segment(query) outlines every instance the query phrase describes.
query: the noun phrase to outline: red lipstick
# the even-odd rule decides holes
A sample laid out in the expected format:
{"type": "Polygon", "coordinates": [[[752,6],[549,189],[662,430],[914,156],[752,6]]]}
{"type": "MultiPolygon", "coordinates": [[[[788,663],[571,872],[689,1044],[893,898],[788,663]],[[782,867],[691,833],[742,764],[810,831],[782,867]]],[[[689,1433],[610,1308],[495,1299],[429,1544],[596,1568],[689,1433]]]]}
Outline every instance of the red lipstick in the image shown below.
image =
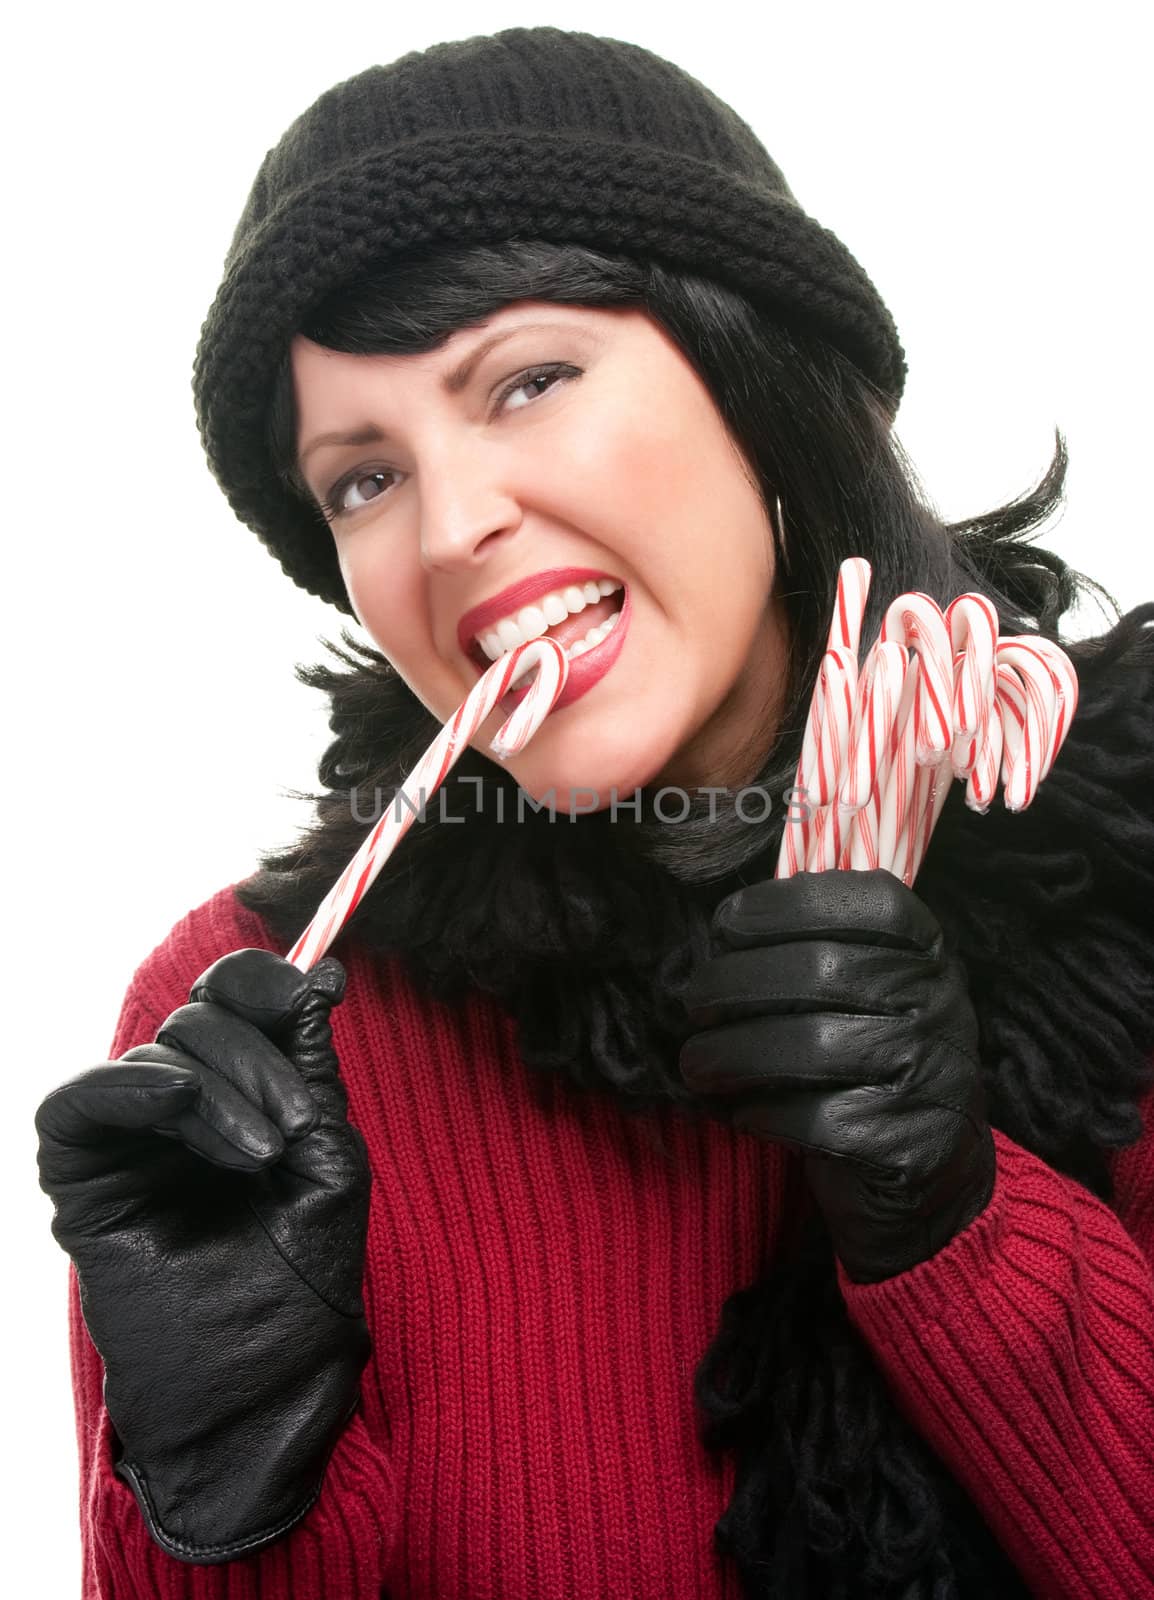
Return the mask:
{"type": "Polygon", "coordinates": [[[505,617],[510,616],[547,593],[568,586],[608,578],[618,581],[613,574],[596,569],[565,567],[545,570],[518,581],[465,613],[458,624],[458,639],[462,652],[472,658],[476,650],[475,637],[505,617]]]}
{"type": "MultiPolygon", "coordinates": [[[[583,697],[606,675],[621,653],[630,624],[632,607],[629,587],[625,586],[623,604],[618,621],[610,632],[600,643],[571,661],[565,686],[551,711],[550,716],[583,697]]],[[[505,717],[509,716],[529,691],[532,679],[537,674],[534,668],[529,682],[518,688],[509,690],[496,707],[505,717]]]]}

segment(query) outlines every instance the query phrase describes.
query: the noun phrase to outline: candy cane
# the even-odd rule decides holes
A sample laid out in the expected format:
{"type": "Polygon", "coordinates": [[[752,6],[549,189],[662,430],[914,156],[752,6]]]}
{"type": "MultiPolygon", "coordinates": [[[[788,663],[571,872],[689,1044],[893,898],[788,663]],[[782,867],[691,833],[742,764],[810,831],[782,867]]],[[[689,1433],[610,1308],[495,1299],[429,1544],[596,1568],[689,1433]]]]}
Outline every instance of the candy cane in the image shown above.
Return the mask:
{"type": "Polygon", "coordinates": [[[1064,739],[1077,704],[1077,680],[1068,657],[1048,639],[1031,636],[1017,636],[1000,641],[997,648],[998,662],[1013,667],[1041,710],[1039,718],[1047,733],[1037,754],[1038,784],[1046,777],[1064,739]]]}
{"type": "Polygon", "coordinates": [[[814,699],[817,715],[812,738],[803,745],[802,783],[812,804],[825,807],[833,801],[849,751],[850,732],[854,721],[858,688],[857,659],[849,649],[834,647],[826,651],[819,668],[817,692],[814,699]]]}
{"type": "Polygon", "coordinates": [[[949,751],[953,736],[951,705],[954,697],[953,671],[953,652],[946,620],[936,602],[929,596],[915,592],[900,596],[892,602],[884,617],[880,636],[882,640],[895,640],[916,650],[922,663],[916,707],[916,745],[918,761],[923,764],[949,751]]]}
{"type": "Polygon", "coordinates": [[[917,785],[908,825],[900,837],[893,870],[908,886],[912,886],[928,848],[930,837],[944,807],[953,781],[953,774],[947,762],[917,768],[917,785]]]}
{"type": "MultiPolygon", "coordinates": [[[[908,652],[903,650],[907,663],[901,671],[900,693],[892,721],[886,774],[880,788],[878,848],[879,859],[883,864],[895,859],[900,837],[908,830],[909,820],[916,816],[918,767],[915,730],[916,707],[925,665],[920,655],[908,661],[908,652]]],[[[903,648],[881,643],[880,649],[903,648]]]]}
{"type": "Polygon", "coordinates": [[[999,638],[996,608],[978,593],[958,596],[944,615],[931,597],[917,592],[898,597],[886,611],[879,637],[859,670],[848,739],[844,716],[861,629],[869,578],[869,564],[856,558],[839,569],[839,590],[798,766],[798,782],[817,804],[808,830],[787,824],[778,861],[779,876],[802,870],[887,867],[912,886],[955,777],[966,781],[965,804],[977,812],[987,811],[1001,778],[1006,808],[1016,812],[1031,803],[1067,735],[1078,701],[1077,675],[1062,648],[1038,635],[999,638]],[[838,773],[833,772],[839,750],[845,752],[838,773]]]}
{"type": "Polygon", "coordinates": [[[827,649],[842,648],[848,650],[856,660],[860,646],[860,637],[872,575],[872,568],[866,558],[852,557],[842,562],[839,568],[836,601],[827,642],[827,649]]]}
{"type": "Polygon", "coordinates": [[[287,960],[307,972],[323,957],[418,814],[413,801],[422,796],[419,809],[423,812],[425,800],[435,792],[487,717],[515,682],[536,662],[539,670],[526,696],[499,730],[489,748],[502,760],[525,747],[556,702],[568,678],[569,663],[564,651],[553,639],[540,635],[500,657],[483,675],[459,709],[440,732],[406,780],[389,810],[373,827],[287,956],[287,960]],[[404,819],[398,817],[399,803],[405,801],[404,819]]]}
{"type": "Polygon", "coordinates": [[[1004,788],[1004,803],[1010,811],[1020,810],[1031,787],[1032,768],[1029,735],[1030,708],[1027,692],[1011,666],[999,664],[997,668],[997,702],[1001,715],[1003,738],[1001,777],[1004,788]]]}
{"type": "Polygon", "coordinates": [[[1003,714],[997,698],[997,680],[995,672],[993,689],[983,737],[979,740],[972,766],[967,773],[964,766],[959,770],[955,767],[958,776],[966,778],[966,791],[965,802],[968,808],[980,814],[986,814],[995,795],[1002,767],[1004,748],[1003,714]]]}
{"type": "Polygon", "coordinates": [[[992,603],[984,596],[968,594],[957,597],[946,610],[946,622],[954,654],[954,682],[953,719],[955,735],[950,754],[954,772],[958,778],[968,777],[978,769],[977,791],[988,801],[989,795],[984,793],[987,773],[992,785],[996,780],[996,763],[991,774],[989,760],[983,751],[989,739],[990,712],[995,696],[995,659],[998,636],[998,614],[992,603]]]}
{"type": "MultiPolygon", "coordinates": [[[[838,723],[826,710],[825,699],[830,687],[830,670],[823,685],[822,677],[823,658],[809,709],[794,781],[795,792],[800,792],[802,815],[786,817],[775,875],[785,877],[807,869],[812,847],[816,858],[824,861],[831,846],[842,851],[842,818],[831,836],[826,840],[826,824],[816,811],[808,821],[804,813],[814,805],[808,786],[821,764],[823,729],[827,755],[838,723]]],[[[872,572],[869,562],[858,556],[845,560],[839,568],[835,602],[828,635],[826,655],[837,654],[845,682],[849,681],[851,662],[855,695],[857,682],[857,655],[872,572]]]]}

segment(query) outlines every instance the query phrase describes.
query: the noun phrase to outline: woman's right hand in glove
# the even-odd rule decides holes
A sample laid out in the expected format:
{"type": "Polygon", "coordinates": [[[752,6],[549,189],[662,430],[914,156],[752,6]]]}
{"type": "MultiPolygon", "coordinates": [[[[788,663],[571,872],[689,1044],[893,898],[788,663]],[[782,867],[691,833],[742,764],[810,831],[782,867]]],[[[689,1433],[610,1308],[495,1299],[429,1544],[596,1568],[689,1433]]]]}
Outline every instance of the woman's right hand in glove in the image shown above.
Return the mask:
{"type": "Polygon", "coordinates": [[[75,1264],[85,1324],[105,1366],[104,1401],[122,1447],[114,1469],[131,1487],[155,1542],[179,1560],[208,1564],[237,1559],[274,1542],[300,1521],[318,1496],[329,1455],[356,1407],[360,1378],[371,1348],[361,1291],[371,1182],[364,1140],[347,1119],[347,1100],[332,1043],[329,1012],[344,994],[345,970],[329,956],[306,974],[270,951],[243,948],[210,965],[151,1043],[76,1075],[47,1096],[36,1112],[41,1186],[54,1202],[53,1234],[75,1264]]]}

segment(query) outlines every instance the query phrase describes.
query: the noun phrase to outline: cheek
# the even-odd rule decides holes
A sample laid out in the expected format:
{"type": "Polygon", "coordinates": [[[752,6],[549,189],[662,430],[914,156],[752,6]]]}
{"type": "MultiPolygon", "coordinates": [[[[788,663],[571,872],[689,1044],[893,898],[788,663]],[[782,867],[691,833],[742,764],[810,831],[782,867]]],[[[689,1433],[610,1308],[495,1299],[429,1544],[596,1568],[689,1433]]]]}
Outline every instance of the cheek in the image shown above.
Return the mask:
{"type": "Polygon", "coordinates": [[[406,641],[410,637],[419,609],[419,598],[409,591],[406,575],[393,560],[389,560],[380,544],[365,540],[359,545],[353,540],[338,548],[338,563],[347,593],[358,621],[378,648],[392,660],[406,653],[406,641]]]}
{"type": "Polygon", "coordinates": [[[640,410],[632,393],[627,404],[614,408],[600,434],[598,487],[611,492],[620,530],[639,529],[647,558],[659,552],[663,562],[686,571],[717,572],[719,560],[731,571],[735,561],[748,571],[751,552],[746,548],[749,528],[763,516],[759,496],[747,481],[734,446],[709,401],[703,401],[698,392],[675,383],[664,385],[665,401],[647,413],[640,410]]]}
{"type": "Polygon", "coordinates": [[[363,609],[364,596],[372,592],[364,571],[365,563],[363,556],[358,556],[355,546],[351,546],[340,540],[334,540],[338,565],[347,594],[362,625],[366,625],[363,609]]]}
{"type": "Polygon", "coordinates": [[[638,525],[651,537],[654,519],[665,519],[686,497],[697,477],[695,441],[696,409],[662,367],[648,371],[643,364],[621,376],[598,381],[595,394],[590,391],[587,403],[575,404],[561,416],[543,457],[543,485],[557,487],[559,473],[565,475],[576,494],[606,510],[606,519],[623,533],[638,525]]]}
{"type": "Polygon", "coordinates": [[[618,502],[639,512],[646,512],[651,523],[654,516],[664,518],[684,503],[695,478],[694,452],[680,433],[656,426],[649,426],[634,404],[628,411],[602,422],[598,435],[598,458],[599,484],[612,488],[618,502]]]}

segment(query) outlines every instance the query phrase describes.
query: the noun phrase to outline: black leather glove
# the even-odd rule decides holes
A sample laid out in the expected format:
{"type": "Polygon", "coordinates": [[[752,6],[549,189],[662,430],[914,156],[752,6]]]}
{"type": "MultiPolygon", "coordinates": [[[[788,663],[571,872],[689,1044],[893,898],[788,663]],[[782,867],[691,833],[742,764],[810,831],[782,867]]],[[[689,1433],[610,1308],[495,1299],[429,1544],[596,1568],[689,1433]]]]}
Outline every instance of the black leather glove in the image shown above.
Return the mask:
{"type": "Polygon", "coordinates": [[[890,872],[833,870],[759,882],[722,900],[712,923],[725,948],[695,972],[685,993],[692,1036],[684,1043],[679,1062],[686,1085],[703,1096],[722,1096],[713,1109],[731,1126],[803,1151],[805,1174],[847,1274],[855,1283],[879,1282],[929,1259],[984,1210],[993,1193],[996,1152],[987,1119],[978,1055],[978,1026],[961,965],[945,956],[940,926],[923,901],[890,872]]]}
{"type": "Polygon", "coordinates": [[[346,1119],[347,1099],[332,1045],[329,1012],[343,995],[346,974],[338,961],[326,957],[307,975],[271,952],[244,948],[210,965],[151,1043],[77,1075],[49,1094],[37,1110],[40,1182],[54,1202],[53,1234],[75,1263],[85,1323],[105,1365],[104,1400],[123,1449],[114,1470],[130,1485],[155,1542],[178,1560],[211,1565],[247,1555],[279,1539],[304,1516],[319,1494],[328,1457],[357,1405],[360,1376],[371,1349],[361,1292],[371,1182],[364,1140],[346,1119]]]}

